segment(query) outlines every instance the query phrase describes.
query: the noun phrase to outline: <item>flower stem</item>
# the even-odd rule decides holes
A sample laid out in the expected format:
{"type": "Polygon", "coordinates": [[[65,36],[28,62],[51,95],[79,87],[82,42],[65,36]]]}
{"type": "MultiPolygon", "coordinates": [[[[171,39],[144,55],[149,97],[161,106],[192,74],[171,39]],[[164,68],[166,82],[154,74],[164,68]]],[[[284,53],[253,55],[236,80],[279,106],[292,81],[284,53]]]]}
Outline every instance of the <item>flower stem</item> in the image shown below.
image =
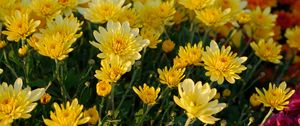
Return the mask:
{"type": "Polygon", "coordinates": [[[192,118],[188,117],[188,119],[186,121],[184,126],[189,126],[192,121],[192,118]]]}
{"type": "Polygon", "coordinates": [[[143,113],[143,115],[140,120],[139,120],[137,125],[139,126],[140,125],[143,123],[144,119],[145,118],[147,114],[150,110],[152,107],[153,106],[147,105],[146,111],[143,113]]]}
{"type": "Polygon", "coordinates": [[[264,118],[262,122],[261,123],[262,126],[269,117],[272,113],[274,109],[272,106],[269,111],[265,117],[264,118]]]}
{"type": "Polygon", "coordinates": [[[58,83],[61,87],[61,91],[62,95],[63,96],[65,101],[69,99],[70,97],[63,82],[63,80],[60,74],[60,66],[61,68],[59,61],[57,60],[55,60],[56,68],[55,72],[56,78],[58,82],[58,83]]]}
{"type": "MultiPolygon", "coordinates": [[[[115,90],[114,87],[115,89],[115,84],[112,84],[111,97],[111,105],[112,113],[116,112],[115,111],[114,102],[114,97],[115,93],[114,95],[115,90]]],[[[113,114],[112,117],[114,118],[113,114]]]]}

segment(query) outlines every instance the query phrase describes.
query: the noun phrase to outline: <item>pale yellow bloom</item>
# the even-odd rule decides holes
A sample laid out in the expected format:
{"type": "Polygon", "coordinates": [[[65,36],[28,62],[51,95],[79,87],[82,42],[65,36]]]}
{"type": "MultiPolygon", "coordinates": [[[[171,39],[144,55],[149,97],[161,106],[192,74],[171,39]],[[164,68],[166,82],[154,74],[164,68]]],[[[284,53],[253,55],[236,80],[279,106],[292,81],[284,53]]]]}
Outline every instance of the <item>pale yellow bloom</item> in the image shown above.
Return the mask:
{"type": "Polygon", "coordinates": [[[289,28],[286,30],[285,37],[287,38],[287,42],[288,44],[291,48],[295,48],[299,50],[300,52],[300,41],[299,37],[300,35],[300,27],[297,26],[293,28],[289,28]]]}
{"type": "Polygon", "coordinates": [[[238,74],[247,69],[242,63],[244,63],[247,59],[247,57],[237,57],[236,53],[231,52],[231,48],[230,46],[228,47],[222,46],[221,50],[217,43],[213,40],[211,40],[209,48],[207,45],[205,53],[204,51],[203,54],[202,59],[204,62],[204,68],[208,71],[204,74],[207,76],[210,76],[210,80],[213,81],[217,81],[218,84],[222,84],[224,81],[224,77],[229,83],[233,84],[235,83],[235,79],[241,79],[239,75],[238,74]]]}
{"type": "Polygon", "coordinates": [[[148,105],[154,105],[156,102],[156,100],[161,89],[158,87],[156,90],[154,87],[150,87],[146,84],[144,84],[142,88],[140,85],[138,90],[134,85],[133,88],[134,91],[144,103],[148,105]]]}
{"type": "Polygon", "coordinates": [[[178,0],[178,3],[182,5],[186,8],[190,9],[191,10],[199,10],[212,5],[214,4],[215,0],[178,0]]]}
{"type": "Polygon", "coordinates": [[[111,84],[107,81],[99,81],[96,86],[96,91],[99,97],[100,96],[104,97],[107,96],[109,94],[110,94],[112,88],[111,84]]]}
{"type": "Polygon", "coordinates": [[[250,104],[254,107],[256,107],[260,105],[262,103],[257,99],[259,98],[258,94],[254,93],[253,93],[250,98],[250,104]]]}
{"type": "Polygon", "coordinates": [[[125,10],[121,11],[118,17],[117,21],[122,22],[127,22],[125,21],[129,22],[130,26],[134,28],[138,28],[142,27],[142,23],[140,18],[135,8],[126,8],[128,9],[123,9],[125,10]]]}
{"type": "Polygon", "coordinates": [[[100,70],[96,70],[96,74],[94,76],[99,80],[101,80],[111,82],[117,82],[123,74],[124,74],[129,71],[130,71],[131,67],[131,63],[130,61],[126,61],[122,60],[119,56],[115,56],[113,55],[109,58],[103,59],[101,62],[101,66],[100,70]]]}
{"type": "Polygon", "coordinates": [[[169,53],[170,52],[174,49],[175,45],[175,43],[169,39],[165,40],[162,44],[162,49],[165,53],[169,53]]]}
{"type": "Polygon", "coordinates": [[[143,39],[139,34],[139,29],[137,28],[130,28],[129,23],[127,22],[122,23],[109,21],[107,24],[107,29],[104,29],[104,28],[100,26],[98,31],[94,31],[94,36],[97,42],[92,41],[91,44],[96,47],[101,51],[101,53],[97,55],[101,59],[110,57],[110,55],[116,55],[126,61],[131,61],[133,65],[136,59],[137,60],[141,58],[140,51],[149,44],[149,40],[143,39]]]}
{"type": "Polygon", "coordinates": [[[157,70],[159,75],[160,82],[163,84],[169,85],[167,86],[170,88],[177,87],[181,80],[185,77],[184,72],[185,72],[185,68],[179,69],[173,67],[169,69],[166,67],[163,69],[159,69],[157,70]]]}
{"type": "Polygon", "coordinates": [[[89,121],[90,117],[84,117],[82,110],[83,109],[83,105],[78,104],[78,101],[76,97],[70,104],[69,100],[66,104],[67,105],[61,104],[60,106],[56,103],[53,104],[53,106],[55,110],[54,113],[52,110],[50,113],[50,119],[44,119],[44,123],[48,126],[75,126],[87,123],[89,121]]]}
{"type": "Polygon", "coordinates": [[[250,45],[255,52],[255,53],[261,60],[278,64],[280,63],[280,59],[282,59],[282,55],[281,57],[280,52],[282,47],[281,45],[274,42],[273,39],[269,39],[266,43],[266,41],[262,39],[257,44],[254,42],[250,43],[250,45]]]}
{"type": "Polygon", "coordinates": [[[214,97],[215,96],[217,91],[215,88],[211,89],[208,83],[202,84],[201,80],[195,84],[192,79],[186,79],[178,86],[178,90],[180,97],[174,96],[173,98],[176,104],[185,110],[188,117],[191,118],[197,118],[204,123],[209,124],[213,124],[219,119],[212,116],[213,115],[219,112],[225,108],[227,104],[223,103],[218,103],[218,100],[215,100],[211,101],[214,97]]]}
{"type": "Polygon", "coordinates": [[[210,27],[216,27],[221,26],[225,24],[231,20],[233,16],[229,15],[231,10],[228,8],[224,10],[223,11],[221,7],[213,6],[211,7],[209,7],[202,10],[196,11],[197,19],[198,19],[207,26],[210,27]]]}
{"type": "MultiPolygon", "coordinates": [[[[199,43],[192,45],[189,43],[185,46],[184,47],[182,46],[179,47],[178,55],[181,60],[184,60],[187,64],[188,65],[200,65],[201,60],[202,56],[203,49],[202,44],[202,42],[199,42],[199,43]]],[[[176,63],[175,62],[174,60],[174,63],[175,64],[178,64],[176,63]]]]}
{"type": "Polygon", "coordinates": [[[269,83],[269,88],[267,91],[264,87],[263,90],[263,92],[257,88],[256,89],[256,90],[258,94],[259,95],[257,99],[262,103],[263,103],[265,107],[271,107],[276,109],[279,111],[284,110],[282,109],[286,108],[289,103],[288,99],[294,94],[295,90],[291,90],[290,88],[287,88],[287,86],[286,82],[282,82],[277,88],[276,84],[269,83]]]}
{"type": "Polygon", "coordinates": [[[19,119],[27,119],[31,117],[30,113],[37,105],[36,101],[40,99],[41,96],[45,93],[45,89],[44,88],[40,88],[33,90],[32,91],[30,87],[25,87],[27,88],[23,89],[22,88],[23,83],[21,78],[19,78],[15,81],[14,85],[8,85],[7,83],[3,82],[0,86],[0,124],[3,125],[10,125],[14,120],[19,119]]]}
{"type": "Polygon", "coordinates": [[[90,121],[89,119],[88,124],[94,125],[98,122],[99,118],[99,115],[95,104],[93,107],[88,109],[89,110],[84,111],[84,117],[90,117],[90,121]]]}
{"type": "Polygon", "coordinates": [[[2,31],[3,34],[7,35],[7,39],[10,41],[14,41],[18,42],[20,39],[25,40],[27,36],[28,36],[35,32],[37,27],[39,26],[40,22],[39,20],[36,21],[32,19],[31,20],[29,16],[29,12],[27,13],[22,13],[18,10],[16,10],[12,15],[5,17],[5,23],[4,23],[7,28],[7,31],[2,31]]]}
{"type": "Polygon", "coordinates": [[[58,2],[58,0],[32,0],[30,6],[31,9],[37,17],[45,19],[51,19],[59,15],[61,11],[62,7],[58,2]]]}
{"type": "Polygon", "coordinates": [[[157,48],[157,44],[161,43],[161,39],[159,39],[162,33],[158,31],[156,31],[152,29],[143,28],[141,31],[141,33],[140,33],[142,37],[149,40],[150,44],[147,46],[150,48],[157,48]]]}

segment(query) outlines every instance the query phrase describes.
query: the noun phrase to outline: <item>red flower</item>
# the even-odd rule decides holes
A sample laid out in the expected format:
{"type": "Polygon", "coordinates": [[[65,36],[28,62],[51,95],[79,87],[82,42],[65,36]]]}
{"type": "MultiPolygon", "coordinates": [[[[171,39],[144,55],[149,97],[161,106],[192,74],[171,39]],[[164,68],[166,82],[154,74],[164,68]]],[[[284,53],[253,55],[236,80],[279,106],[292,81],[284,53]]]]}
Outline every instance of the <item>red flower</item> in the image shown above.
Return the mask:
{"type": "Polygon", "coordinates": [[[277,13],[278,16],[276,20],[276,24],[278,25],[283,29],[285,29],[294,25],[295,21],[294,23],[293,15],[290,13],[283,11],[281,11],[277,13]]]}

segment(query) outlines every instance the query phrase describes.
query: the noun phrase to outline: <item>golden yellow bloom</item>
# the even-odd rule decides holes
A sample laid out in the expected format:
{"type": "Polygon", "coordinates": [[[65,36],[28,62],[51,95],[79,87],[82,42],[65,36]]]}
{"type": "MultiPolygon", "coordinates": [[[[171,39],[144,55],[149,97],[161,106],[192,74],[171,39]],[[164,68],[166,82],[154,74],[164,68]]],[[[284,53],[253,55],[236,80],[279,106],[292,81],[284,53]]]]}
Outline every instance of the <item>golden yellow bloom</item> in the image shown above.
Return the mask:
{"type": "Polygon", "coordinates": [[[256,90],[259,96],[258,97],[258,101],[259,101],[264,104],[265,107],[271,107],[276,109],[279,111],[284,110],[282,109],[286,108],[289,103],[288,99],[294,94],[295,90],[291,90],[290,88],[286,88],[287,86],[288,85],[284,82],[283,82],[277,87],[276,88],[276,84],[269,83],[269,88],[267,91],[264,87],[263,90],[263,92],[256,88],[256,90]]]}
{"type": "Polygon", "coordinates": [[[130,6],[131,5],[127,5],[123,7],[125,0],[93,0],[88,4],[88,8],[82,8],[77,10],[84,16],[84,18],[94,23],[98,23],[102,24],[110,20],[115,21],[117,20],[120,13],[125,9],[129,8],[130,6]]]}
{"type": "Polygon", "coordinates": [[[200,43],[192,45],[189,43],[185,46],[184,47],[180,46],[179,48],[178,55],[180,58],[180,59],[185,61],[186,63],[187,61],[187,65],[200,65],[201,60],[202,56],[203,49],[202,44],[202,42],[198,42],[200,43]]]}
{"type": "Polygon", "coordinates": [[[12,8],[14,8],[16,1],[17,0],[1,0],[0,3],[0,21],[4,20],[4,17],[8,15],[10,15],[10,10],[11,12],[12,8]]]}
{"type": "Polygon", "coordinates": [[[6,35],[7,35],[7,39],[10,41],[14,41],[18,42],[21,39],[25,40],[27,36],[31,35],[34,31],[35,33],[36,28],[39,26],[40,22],[39,20],[35,21],[34,20],[29,18],[29,12],[27,13],[22,13],[18,10],[16,10],[14,14],[7,17],[5,17],[5,23],[4,23],[7,28],[7,31],[6,31],[1,32],[6,35]]]}
{"type": "Polygon", "coordinates": [[[229,14],[231,10],[230,9],[230,8],[224,10],[223,11],[221,7],[213,6],[211,7],[209,7],[202,10],[196,11],[196,18],[198,19],[207,26],[210,27],[216,27],[221,26],[225,24],[230,21],[232,17],[229,14]]]}
{"type": "Polygon", "coordinates": [[[202,60],[204,61],[204,67],[207,71],[208,70],[205,74],[206,76],[210,76],[210,80],[213,81],[217,81],[218,84],[222,84],[224,81],[224,77],[229,83],[233,84],[235,83],[235,79],[240,79],[240,75],[236,75],[247,69],[244,65],[240,65],[243,63],[247,60],[247,57],[237,57],[236,53],[231,52],[231,46],[228,47],[222,46],[221,50],[220,48],[219,48],[217,43],[213,40],[210,42],[210,47],[207,46],[205,52],[203,52],[202,60]]]}
{"type": "Polygon", "coordinates": [[[250,15],[251,19],[251,21],[250,22],[253,28],[253,29],[260,28],[272,28],[275,24],[275,20],[276,22],[277,15],[273,14],[271,14],[271,8],[269,7],[263,10],[263,12],[258,6],[255,10],[251,11],[250,15]]]}
{"type": "Polygon", "coordinates": [[[219,112],[226,107],[226,103],[218,103],[218,100],[211,101],[214,97],[215,96],[217,91],[214,87],[212,90],[207,82],[203,85],[201,81],[199,81],[195,84],[192,79],[186,79],[178,86],[178,90],[180,97],[174,96],[173,98],[176,104],[185,110],[189,118],[197,118],[204,123],[209,124],[213,124],[219,119],[212,116],[212,115],[217,113],[219,112]]]}
{"type": "Polygon", "coordinates": [[[51,95],[47,93],[45,93],[40,99],[41,104],[45,104],[49,103],[51,99],[51,95]]]}
{"type": "Polygon", "coordinates": [[[182,58],[178,56],[176,56],[173,60],[173,65],[174,63],[173,67],[176,68],[184,68],[189,65],[188,62],[188,58],[182,58]]]}
{"type": "Polygon", "coordinates": [[[127,22],[125,21],[129,22],[130,26],[134,28],[138,28],[142,27],[141,20],[139,17],[138,13],[137,13],[136,9],[132,8],[127,8],[122,11],[120,13],[118,17],[117,21],[122,22],[127,22]]]}
{"type": "Polygon", "coordinates": [[[178,3],[182,5],[186,8],[190,9],[191,10],[199,10],[204,8],[208,6],[210,6],[214,4],[215,0],[178,0],[178,3]]]}
{"type": "Polygon", "coordinates": [[[286,30],[285,37],[287,38],[287,42],[288,44],[291,48],[295,48],[299,50],[297,51],[300,51],[300,42],[299,38],[300,34],[300,27],[297,26],[293,28],[289,28],[286,30]]]}
{"type": "Polygon", "coordinates": [[[222,95],[223,97],[227,97],[231,95],[231,90],[227,89],[225,89],[224,91],[223,89],[222,95]]]}
{"type": "Polygon", "coordinates": [[[18,53],[20,57],[24,57],[27,53],[28,49],[28,46],[27,45],[23,45],[22,47],[18,49],[18,53]]]}
{"type": "Polygon", "coordinates": [[[102,52],[96,56],[100,58],[107,58],[111,55],[116,55],[126,61],[131,61],[133,65],[136,59],[137,60],[141,58],[140,51],[149,44],[149,40],[146,40],[142,38],[139,34],[139,30],[140,29],[136,28],[131,29],[128,22],[121,23],[117,22],[113,22],[109,21],[107,24],[107,30],[102,27],[99,27],[99,31],[94,31],[94,36],[95,38],[99,43],[93,41],[91,44],[96,47],[102,52]]]}
{"type": "Polygon", "coordinates": [[[67,16],[71,15],[72,13],[72,11],[74,11],[78,8],[80,4],[84,4],[90,1],[91,0],[58,0],[59,3],[62,7],[62,13],[67,16]]]}
{"type": "Polygon", "coordinates": [[[150,48],[157,48],[157,44],[161,43],[161,39],[159,39],[162,33],[158,31],[156,31],[152,29],[143,28],[141,31],[141,33],[140,33],[142,37],[149,40],[150,44],[147,46],[150,48]]]}
{"type": "Polygon", "coordinates": [[[89,110],[84,111],[84,117],[90,117],[90,121],[89,119],[88,124],[94,125],[98,122],[99,118],[99,115],[95,104],[93,107],[88,109],[89,110]]]}
{"type": "Polygon", "coordinates": [[[69,100],[65,105],[61,104],[59,107],[58,103],[54,103],[53,106],[54,106],[55,112],[51,111],[50,114],[50,119],[44,119],[44,123],[48,126],[75,126],[87,123],[89,121],[90,117],[84,117],[83,115],[82,108],[83,110],[83,105],[78,104],[78,101],[76,97],[70,104],[69,100]]]}
{"type": "Polygon", "coordinates": [[[110,94],[112,88],[111,84],[107,81],[99,81],[96,86],[96,91],[99,97],[100,96],[104,97],[107,96],[109,94],[110,94]]]}
{"type": "Polygon", "coordinates": [[[32,0],[30,6],[31,10],[33,10],[34,14],[38,17],[46,19],[51,19],[59,15],[61,11],[61,6],[58,2],[58,0],[32,0]]]}
{"type": "Polygon", "coordinates": [[[0,49],[4,48],[5,46],[6,48],[7,43],[3,40],[0,40],[0,49]]]}
{"type": "Polygon", "coordinates": [[[27,119],[31,117],[30,112],[38,105],[35,101],[39,100],[41,96],[45,93],[45,89],[44,88],[40,88],[33,90],[32,91],[30,87],[27,87],[23,90],[22,87],[23,83],[21,78],[17,78],[13,86],[8,84],[4,82],[0,85],[0,124],[3,125],[10,125],[14,120],[22,118],[23,119],[27,119]]]}
{"type": "Polygon", "coordinates": [[[280,63],[280,59],[282,59],[282,56],[280,55],[281,47],[282,47],[281,45],[274,42],[273,39],[269,39],[266,43],[266,41],[262,39],[257,44],[254,42],[250,43],[250,45],[255,52],[255,53],[261,60],[278,64],[280,63]]]}
{"type": "Polygon", "coordinates": [[[246,12],[242,12],[237,15],[237,19],[240,24],[244,24],[248,23],[251,19],[250,14],[244,13],[246,12]]]}
{"type": "Polygon", "coordinates": [[[169,39],[165,40],[162,44],[162,49],[165,53],[169,53],[170,52],[174,49],[175,45],[175,43],[169,39]]]}
{"type": "Polygon", "coordinates": [[[156,90],[154,87],[150,87],[146,84],[144,84],[143,87],[143,89],[140,85],[138,90],[134,85],[133,88],[134,91],[144,103],[148,105],[154,105],[156,102],[156,100],[161,89],[158,87],[156,90]]]}
{"type": "Polygon", "coordinates": [[[101,66],[100,70],[96,70],[96,74],[94,76],[99,80],[101,80],[111,82],[117,82],[123,74],[124,74],[129,71],[130,71],[131,67],[131,63],[130,61],[126,61],[122,60],[119,56],[113,56],[113,55],[109,58],[103,59],[101,62],[101,66]]]}
{"type": "Polygon", "coordinates": [[[184,72],[185,72],[185,68],[179,69],[173,67],[168,70],[168,69],[166,66],[163,70],[159,69],[157,70],[159,75],[159,78],[161,83],[164,84],[168,85],[169,88],[177,87],[181,80],[185,77],[184,72]]]}
{"type": "Polygon", "coordinates": [[[250,98],[250,102],[253,107],[256,107],[260,105],[262,103],[257,99],[259,98],[258,94],[254,93],[253,93],[250,98]]]}

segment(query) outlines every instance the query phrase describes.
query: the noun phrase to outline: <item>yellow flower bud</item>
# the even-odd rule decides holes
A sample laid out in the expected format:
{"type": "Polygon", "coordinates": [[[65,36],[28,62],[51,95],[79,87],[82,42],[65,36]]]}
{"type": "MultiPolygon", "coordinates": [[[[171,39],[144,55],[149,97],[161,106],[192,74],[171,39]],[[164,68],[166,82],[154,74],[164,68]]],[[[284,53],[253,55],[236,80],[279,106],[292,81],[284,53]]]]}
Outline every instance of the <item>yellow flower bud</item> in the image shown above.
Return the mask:
{"type": "Polygon", "coordinates": [[[51,99],[51,95],[47,93],[45,93],[40,99],[41,104],[45,104],[49,103],[51,99]]]}
{"type": "Polygon", "coordinates": [[[227,125],[227,121],[225,120],[221,120],[220,125],[221,126],[226,126],[227,125]]]}
{"type": "Polygon", "coordinates": [[[162,50],[167,53],[171,52],[174,48],[175,47],[175,43],[170,40],[170,39],[166,40],[165,40],[162,45],[162,50]]]}
{"type": "Polygon", "coordinates": [[[240,24],[244,24],[248,23],[251,19],[250,15],[246,13],[241,13],[237,15],[237,19],[240,24]]]}
{"type": "Polygon", "coordinates": [[[20,57],[24,57],[27,53],[28,49],[28,46],[27,45],[23,45],[20,49],[19,47],[18,53],[20,57]]]}
{"type": "Polygon", "coordinates": [[[225,89],[222,93],[223,96],[226,97],[230,96],[231,95],[231,91],[229,89],[225,89]]]}
{"type": "Polygon", "coordinates": [[[99,96],[108,96],[106,95],[110,94],[112,87],[109,83],[108,81],[101,81],[97,83],[96,87],[96,91],[99,96]]]}
{"type": "Polygon", "coordinates": [[[84,112],[84,117],[90,117],[89,121],[88,122],[89,124],[94,125],[98,122],[99,118],[99,116],[96,106],[95,105],[91,108],[90,108],[84,112]]]}
{"type": "Polygon", "coordinates": [[[258,95],[255,93],[253,93],[250,98],[250,102],[253,107],[256,107],[260,105],[261,103],[262,102],[258,101],[258,95]]]}
{"type": "Polygon", "coordinates": [[[4,41],[0,40],[0,49],[4,48],[5,46],[6,48],[7,43],[4,41]]]}
{"type": "Polygon", "coordinates": [[[214,99],[219,99],[220,97],[220,93],[218,91],[214,97],[214,99]]]}

